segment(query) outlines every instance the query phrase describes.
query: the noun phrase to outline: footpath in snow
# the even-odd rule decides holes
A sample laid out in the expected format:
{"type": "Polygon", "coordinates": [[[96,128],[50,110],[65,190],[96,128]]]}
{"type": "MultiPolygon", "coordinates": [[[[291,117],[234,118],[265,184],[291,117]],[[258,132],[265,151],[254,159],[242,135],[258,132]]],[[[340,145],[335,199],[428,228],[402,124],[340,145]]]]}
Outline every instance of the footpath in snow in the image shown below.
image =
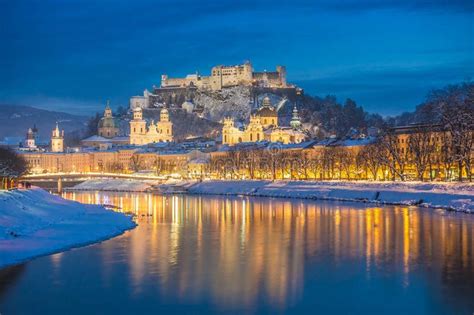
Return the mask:
{"type": "Polygon", "coordinates": [[[77,202],[64,199],[38,188],[26,190],[0,191],[0,268],[9,265],[18,263],[34,257],[61,251],[71,248],[93,243],[118,235],[129,229],[133,228],[135,224],[130,216],[108,210],[101,206],[81,204],[77,202]]]}
{"type": "Polygon", "coordinates": [[[348,201],[356,201],[387,204],[416,205],[422,207],[440,208],[474,213],[474,184],[438,184],[416,183],[382,183],[360,182],[322,182],[300,181],[205,181],[187,188],[189,193],[200,194],[241,195],[269,197],[297,198],[348,201]]]}

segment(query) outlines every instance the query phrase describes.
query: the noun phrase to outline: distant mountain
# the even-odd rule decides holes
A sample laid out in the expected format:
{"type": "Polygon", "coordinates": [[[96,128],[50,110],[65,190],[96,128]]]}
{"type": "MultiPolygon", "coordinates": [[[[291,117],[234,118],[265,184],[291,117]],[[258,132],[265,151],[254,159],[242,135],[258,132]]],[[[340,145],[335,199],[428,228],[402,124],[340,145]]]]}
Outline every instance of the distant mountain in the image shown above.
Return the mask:
{"type": "Polygon", "coordinates": [[[49,138],[52,130],[57,122],[59,123],[60,129],[64,129],[66,134],[75,132],[85,128],[88,118],[87,116],[72,115],[67,113],[51,111],[36,108],[29,106],[10,105],[6,104],[0,104],[0,139],[2,139],[6,136],[25,136],[27,129],[36,124],[39,133],[39,137],[45,139],[49,138]]]}

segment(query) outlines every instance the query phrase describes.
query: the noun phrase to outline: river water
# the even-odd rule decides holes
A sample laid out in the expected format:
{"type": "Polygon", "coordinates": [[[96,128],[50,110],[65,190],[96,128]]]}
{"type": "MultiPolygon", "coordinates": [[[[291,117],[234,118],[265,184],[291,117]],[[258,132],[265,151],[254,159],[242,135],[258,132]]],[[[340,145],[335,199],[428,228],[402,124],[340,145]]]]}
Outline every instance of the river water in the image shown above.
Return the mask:
{"type": "Polygon", "coordinates": [[[148,194],[94,193],[65,193],[64,197],[86,203],[111,204],[134,213],[139,224],[137,228],[113,239],[97,244],[43,257],[0,271],[0,314],[5,314],[170,313],[215,313],[219,312],[250,313],[278,313],[282,312],[324,314],[371,313],[380,314],[474,314],[474,216],[427,209],[394,206],[378,207],[364,204],[239,197],[191,196],[161,196],[148,194]]]}

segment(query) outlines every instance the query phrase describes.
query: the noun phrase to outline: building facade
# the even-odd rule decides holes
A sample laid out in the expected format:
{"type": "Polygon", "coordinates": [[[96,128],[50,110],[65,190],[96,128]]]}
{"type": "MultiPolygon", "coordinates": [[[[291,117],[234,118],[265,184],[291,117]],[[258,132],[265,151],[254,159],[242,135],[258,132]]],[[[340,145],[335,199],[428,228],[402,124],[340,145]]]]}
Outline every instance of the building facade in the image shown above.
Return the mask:
{"type": "Polygon", "coordinates": [[[160,113],[160,121],[158,122],[151,121],[149,125],[143,117],[143,111],[141,107],[136,107],[133,112],[133,118],[130,122],[130,144],[135,145],[143,145],[151,143],[164,142],[169,142],[173,141],[173,137],[172,132],[173,125],[171,121],[170,122],[169,112],[167,109],[163,108],[160,113]]]}
{"type": "Polygon", "coordinates": [[[266,96],[262,101],[261,107],[259,109],[256,114],[251,116],[249,123],[244,129],[240,129],[235,126],[233,119],[225,117],[222,132],[222,143],[228,145],[234,145],[243,142],[257,142],[261,141],[280,142],[284,144],[293,143],[300,143],[304,141],[306,137],[304,133],[300,130],[301,124],[296,107],[294,108],[292,121],[290,127],[279,126],[278,121],[278,113],[271,103],[271,100],[266,96]]]}

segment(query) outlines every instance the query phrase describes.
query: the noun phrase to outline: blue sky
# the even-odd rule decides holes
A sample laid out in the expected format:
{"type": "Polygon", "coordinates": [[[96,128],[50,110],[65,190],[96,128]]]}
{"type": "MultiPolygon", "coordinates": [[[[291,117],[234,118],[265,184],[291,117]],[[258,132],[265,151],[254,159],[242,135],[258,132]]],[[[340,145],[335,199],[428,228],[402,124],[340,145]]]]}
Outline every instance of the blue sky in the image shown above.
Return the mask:
{"type": "Polygon", "coordinates": [[[127,105],[129,96],[138,94],[160,81],[160,75],[180,76],[197,71],[207,75],[212,66],[218,64],[236,64],[250,59],[257,70],[273,69],[276,64],[286,65],[289,81],[297,83],[309,94],[324,96],[328,94],[336,95],[341,102],[349,96],[368,111],[391,115],[414,109],[431,89],[474,78],[474,0],[354,0],[236,1],[176,0],[172,1],[70,0],[0,1],[0,103],[22,104],[76,113],[90,113],[103,108],[106,99],[110,99],[113,105],[127,105]]]}

